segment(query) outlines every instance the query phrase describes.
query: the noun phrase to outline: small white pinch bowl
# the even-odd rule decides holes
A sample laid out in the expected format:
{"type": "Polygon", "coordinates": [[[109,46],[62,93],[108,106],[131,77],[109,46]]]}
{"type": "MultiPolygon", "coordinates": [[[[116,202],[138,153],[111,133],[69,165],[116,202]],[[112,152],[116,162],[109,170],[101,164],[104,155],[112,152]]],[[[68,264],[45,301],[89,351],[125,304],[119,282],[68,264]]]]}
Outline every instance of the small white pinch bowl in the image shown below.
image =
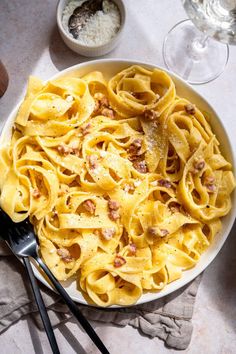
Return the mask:
{"type": "Polygon", "coordinates": [[[108,53],[114,49],[119,43],[122,37],[123,31],[125,25],[126,19],[126,12],[125,5],[123,0],[112,0],[117,6],[120,12],[121,20],[120,28],[114,37],[108,42],[102,45],[92,46],[84,45],[80,43],[69,34],[65,29],[62,23],[62,17],[63,11],[69,1],[70,0],[59,0],[57,8],[57,23],[60,34],[65,44],[73,51],[83,56],[90,57],[96,57],[104,55],[108,53]]]}

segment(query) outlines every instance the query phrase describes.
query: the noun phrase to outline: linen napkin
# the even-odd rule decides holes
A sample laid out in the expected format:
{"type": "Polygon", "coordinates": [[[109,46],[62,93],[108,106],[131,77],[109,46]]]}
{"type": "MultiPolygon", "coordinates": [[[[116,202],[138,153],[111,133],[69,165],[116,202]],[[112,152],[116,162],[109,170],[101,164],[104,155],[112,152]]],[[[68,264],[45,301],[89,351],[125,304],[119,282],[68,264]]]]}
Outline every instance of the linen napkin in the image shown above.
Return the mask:
{"type": "MultiPolygon", "coordinates": [[[[82,305],[78,305],[81,310],[88,320],[92,320],[116,324],[122,326],[130,325],[138,329],[144,334],[150,337],[158,337],[162,339],[168,347],[182,350],[187,348],[190,342],[193,328],[191,320],[198,287],[201,277],[201,275],[191,283],[177,291],[163,298],[148,303],[127,308],[115,309],[103,309],[82,305]]],[[[0,244],[0,334],[23,316],[32,314],[38,327],[42,330],[42,325],[32,293],[27,275],[23,266],[2,241],[0,244]]],[[[59,296],[40,283],[41,290],[53,327],[73,317],[68,310],[67,306],[61,301],[59,296]]]]}

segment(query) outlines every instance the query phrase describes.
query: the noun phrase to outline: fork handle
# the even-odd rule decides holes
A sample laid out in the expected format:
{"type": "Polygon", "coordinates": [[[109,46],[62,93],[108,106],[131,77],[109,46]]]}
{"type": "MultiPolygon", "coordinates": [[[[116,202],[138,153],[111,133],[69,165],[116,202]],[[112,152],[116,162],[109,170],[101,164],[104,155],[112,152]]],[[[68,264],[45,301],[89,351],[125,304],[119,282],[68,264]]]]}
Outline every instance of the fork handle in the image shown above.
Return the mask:
{"type": "Polygon", "coordinates": [[[35,257],[36,260],[40,266],[44,271],[52,283],[55,288],[62,297],[72,313],[86,332],[102,354],[110,354],[109,352],[88,321],[71,298],[66,291],[55,277],[50,270],[46,265],[41,259],[39,256],[35,257]]]}
{"type": "Polygon", "coordinates": [[[22,257],[23,259],[24,264],[28,273],[34,295],[39,311],[48,339],[50,343],[53,354],[60,354],[60,353],[56,340],[46,308],[41,294],[36,280],[33,273],[31,264],[28,257],[22,257]]]}

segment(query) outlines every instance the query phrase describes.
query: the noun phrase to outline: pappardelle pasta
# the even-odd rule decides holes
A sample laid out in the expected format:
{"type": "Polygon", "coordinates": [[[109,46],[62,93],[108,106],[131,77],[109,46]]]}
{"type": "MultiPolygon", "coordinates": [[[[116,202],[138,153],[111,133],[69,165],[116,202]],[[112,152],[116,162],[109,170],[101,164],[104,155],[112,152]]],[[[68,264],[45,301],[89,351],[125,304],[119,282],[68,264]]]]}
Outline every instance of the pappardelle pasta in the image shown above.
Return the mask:
{"type": "Polygon", "coordinates": [[[215,235],[221,228],[220,218],[227,214],[231,207],[230,195],[235,186],[231,165],[222,155],[217,140],[206,118],[195,105],[177,95],[174,83],[168,74],[158,69],[147,69],[136,64],[118,73],[107,82],[101,72],[91,72],[82,77],[65,77],[43,84],[38,78],[30,77],[26,97],[19,110],[14,124],[10,143],[1,148],[0,157],[0,205],[16,223],[29,217],[39,238],[42,257],[57,278],[62,281],[72,277],[76,279],[78,288],[89,302],[102,306],[134,304],[143,293],[162,290],[169,283],[181,277],[183,271],[194,266],[204,251],[213,241],[215,235]]]}

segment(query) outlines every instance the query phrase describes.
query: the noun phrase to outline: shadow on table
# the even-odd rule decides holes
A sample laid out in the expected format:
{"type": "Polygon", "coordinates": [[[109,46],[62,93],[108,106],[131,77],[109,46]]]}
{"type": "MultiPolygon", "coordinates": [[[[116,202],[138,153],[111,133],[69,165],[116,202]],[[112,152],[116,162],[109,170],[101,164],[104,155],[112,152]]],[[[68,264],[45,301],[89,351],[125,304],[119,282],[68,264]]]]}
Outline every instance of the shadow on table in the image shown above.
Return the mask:
{"type": "Polygon", "coordinates": [[[44,354],[43,348],[41,342],[39,335],[38,330],[34,324],[31,316],[26,316],[26,319],[30,335],[33,347],[34,347],[34,352],[37,354],[44,354]]]}
{"type": "Polygon", "coordinates": [[[74,351],[75,353],[88,354],[88,351],[84,349],[77,338],[66,325],[64,322],[63,324],[62,324],[58,326],[58,330],[59,330],[74,351]]]}
{"type": "Polygon", "coordinates": [[[235,305],[236,289],[236,221],[228,237],[227,241],[211,266],[209,270],[211,273],[211,277],[207,277],[213,282],[214,290],[210,283],[205,284],[203,279],[203,285],[206,291],[210,293],[211,301],[214,310],[218,310],[222,315],[224,319],[226,324],[225,329],[229,326],[231,330],[235,332],[236,330],[236,309],[235,305]]]}
{"type": "Polygon", "coordinates": [[[56,68],[60,71],[65,69],[66,68],[89,60],[89,58],[84,57],[74,52],[67,47],[63,41],[56,26],[54,26],[50,39],[49,46],[49,51],[51,59],[56,68]]]}

